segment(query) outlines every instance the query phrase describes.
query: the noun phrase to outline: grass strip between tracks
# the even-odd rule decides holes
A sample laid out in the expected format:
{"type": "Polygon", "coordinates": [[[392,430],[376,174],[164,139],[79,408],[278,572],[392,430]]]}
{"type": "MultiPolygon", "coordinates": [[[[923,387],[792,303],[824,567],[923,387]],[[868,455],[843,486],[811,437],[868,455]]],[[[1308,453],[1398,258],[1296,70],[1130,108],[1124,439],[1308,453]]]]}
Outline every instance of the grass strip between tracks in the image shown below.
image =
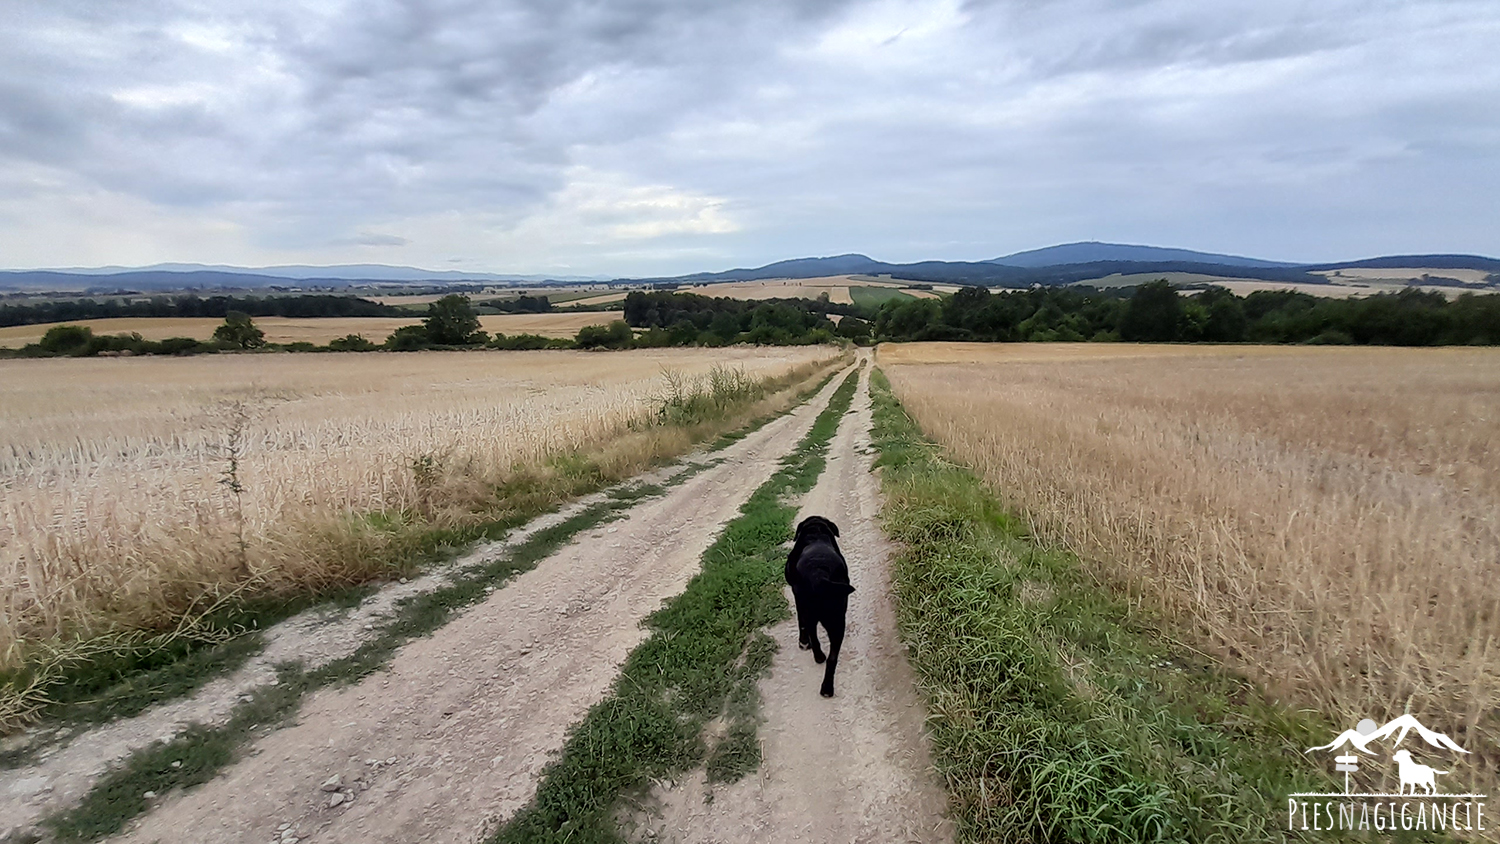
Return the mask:
{"type": "Polygon", "coordinates": [[[781,590],[786,540],[791,539],[796,497],[812,489],[825,466],[827,448],[851,402],[860,375],[855,371],[839,386],[800,444],[782,460],[778,472],[754,492],[704,555],[703,570],[690,581],[683,592],[645,621],[652,634],[629,655],[610,693],[572,729],[558,759],[547,767],[534,800],[498,831],[491,841],[516,844],[617,842],[621,797],[645,789],[651,779],[682,773],[707,763],[712,779],[735,779],[759,765],[757,679],[768,669],[777,646],[762,630],[789,613],[781,590]],[[707,724],[723,714],[729,726],[716,741],[705,737],[707,724]]]}
{"type": "MultiPolygon", "coordinates": [[[[278,666],[277,685],[260,687],[232,711],[226,723],[214,726],[194,725],[169,741],[158,742],[138,751],[103,775],[77,806],[48,816],[42,823],[60,842],[92,842],[121,830],[127,822],[149,810],[153,801],[143,796],[149,791],[161,796],[175,788],[187,788],[207,782],[236,759],[243,743],[275,730],[296,712],[307,694],[334,683],[355,681],[379,669],[402,644],[439,629],[460,611],[481,601],[516,575],[529,570],[580,533],[621,517],[644,499],[655,498],[719,461],[692,463],[660,484],[626,483],[607,495],[606,499],[553,526],[538,531],[499,557],[459,570],[439,589],[411,596],[398,604],[392,619],[372,638],[350,655],[311,670],[297,663],[278,666]]],[[[816,391],[807,391],[799,396],[799,404],[816,391]]],[[[832,374],[819,381],[819,388],[833,378],[832,374]]],[[[753,423],[757,428],[769,421],[769,417],[753,423]]]]}
{"type": "Polygon", "coordinates": [[[1323,740],[1323,725],[1269,703],[1254,686],[1153,629],[1084,575],[1072,555],[1038,546],[973,473],[949,461],[904,412],[879,371],[873,374],[874,437],[886,500],[883,521],[890,536],[901,544],[892,574],[900,630],[929,706],[935,763],[946,783],[961,842],[1225,842],[1280,841],[1299,833],[1285,830],[1287,793],[1331,789],[1300,751],[1323,740]]]}

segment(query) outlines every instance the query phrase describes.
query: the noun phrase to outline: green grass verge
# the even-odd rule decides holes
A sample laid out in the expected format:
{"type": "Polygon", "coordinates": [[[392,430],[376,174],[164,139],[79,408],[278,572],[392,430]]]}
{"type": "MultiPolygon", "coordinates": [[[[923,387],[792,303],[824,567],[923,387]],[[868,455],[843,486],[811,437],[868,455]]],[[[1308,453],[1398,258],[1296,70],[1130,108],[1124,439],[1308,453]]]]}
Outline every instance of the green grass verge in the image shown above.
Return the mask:
{"type": "Polygon", "coordinates": [[[949,461],[903,411],[880,372],[873,377],[874,436],[887,500],[883,516],[888,533],[903,546],[894,563],[893,584],[900,628],[929,706],[936,765],[947,784],[961,841],[1154,842],[1284,841],[1288,792],[1328,790],[1330,786],[1300,752],[1326,739],[1326,723],[1270,704],[1255,687],[1160,633],[1083,575],[1076,557],[1035,544],[972,472],[949,461]]]}
{"type": "Polygon", "coordinates": [[[684,772],[706,763],[712,779],[733,780],[759,765],[757,680],[768,669],[777,645],[761,630],[789,614],[781,589],[784,542],[790,539],[796,508],[791,499],[811,489],[824,468],[827,447],[849,406],[859,378],[857,370],[845,379],[798,446],[783,459],[777,473],[755,491],[705,554],[702,569],[679,595],[645,621],[652,634],[629,655],[609,695],[572,729],[558,759],[545,770],[535,798],[491,839],[512,844],[619,842],[616,811],[624,794],[642,791],[651,779],[684,772]],[[719,717],[727,723],[716,740],[706,735],[708,723],[719,717]]]}

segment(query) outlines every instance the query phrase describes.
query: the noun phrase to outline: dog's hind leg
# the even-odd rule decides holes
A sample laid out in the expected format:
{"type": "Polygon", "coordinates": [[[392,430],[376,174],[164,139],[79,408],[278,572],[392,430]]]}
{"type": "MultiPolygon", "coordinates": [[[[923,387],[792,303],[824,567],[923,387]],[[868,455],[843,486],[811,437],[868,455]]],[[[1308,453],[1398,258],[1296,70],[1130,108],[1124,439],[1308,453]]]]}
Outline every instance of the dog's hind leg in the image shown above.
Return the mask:
{"type": "Polygon", "coordinates": [[[832,697],[834,693],[834,679],[841,647],[845,632],[845,626],[842,619],[833,625],[824,624],[827,630],[829,639],[829,649],[824,678],[820,691],[822,697],[832,697]]]}
{"type": "Polygon", "coordinates": [[[817,647],[816,628],[817,621],[813,609],[813,600],[811,596],[802,594],[794,587],[793,591],[799,631],[799,648],[803,650],[817,647]]]}
{"type": "MultiPolygon", "coordinates": [[[[796,646],[804,651],[811,647],[815,655],[817,651],[817,617],[816,606],[813,602],[813,597],[793,587],[792,597],[796,605],[796,646]]],[[[818,658],[819,663],[822,663],[822,658],[818,658]]]]}

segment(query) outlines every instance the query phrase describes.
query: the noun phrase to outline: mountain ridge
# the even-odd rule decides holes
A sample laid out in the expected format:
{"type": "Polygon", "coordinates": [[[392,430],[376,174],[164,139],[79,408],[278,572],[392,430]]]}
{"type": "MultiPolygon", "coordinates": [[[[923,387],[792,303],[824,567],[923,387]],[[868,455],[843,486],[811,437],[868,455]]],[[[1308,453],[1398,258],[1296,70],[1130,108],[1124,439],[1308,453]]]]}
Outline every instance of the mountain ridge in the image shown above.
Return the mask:
{"type": "Polygon", "coordinates": [[[1118,275],[1185,273],[1306,284],[1330,283],[1320,272],[1341,269],[1380,268],[1472,269],[1500,276],[1500,259],[1476,255],[1448,254],[1382,256],[1344,262],[1297,264],[1180,249],[1093,242],[1080,242],[1021,252],[988,261],[926,261],[890,264],[859,253],[787,259],[755,267],[693,273],[667,277],[599,277],[519,275],[440,270],[380,264],[286,265],[256,268],[192,264],[159,264],[141,268],[112,267],[29,270],[0,270],[0,289],[39,288],[93,290],[134,288],[148,290],[330,286],[365,286],[386,283],[456,283],[463,282],[523,284],[540,282],[693,283],[850,275],[890,276],[904,281],[1017,288],[1067,284],[1118,275]],[[1152,260],[1073,260],[1080,258],[1097,258],[1100,254],[1156,258],[1152,260]],[[1006,261],[1032,262],[1032,267],[997,262],[1006,261]],[[1041,260],[1063,260],[1072,262],[1040,265],[1041,260]]]}
{"type": "Polygon", "coordinates": [[[1184,262],[1212,264],[1235,267],[1293,267],[1302,265],[1295,262],[1286,262],[1176,248],[1091,241],[1080,241],[1019,252],[986,261],[985,263],[1031,268],[1110,261],[1145,262],[1184,262]]]}

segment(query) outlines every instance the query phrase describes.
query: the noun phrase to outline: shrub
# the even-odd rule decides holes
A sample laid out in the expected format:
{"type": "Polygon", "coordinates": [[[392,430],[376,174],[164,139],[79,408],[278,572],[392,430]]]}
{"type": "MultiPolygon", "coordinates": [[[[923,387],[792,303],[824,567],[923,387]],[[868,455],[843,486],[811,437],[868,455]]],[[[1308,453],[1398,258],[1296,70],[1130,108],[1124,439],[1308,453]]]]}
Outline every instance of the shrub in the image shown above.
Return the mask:
{"type": "Polygon", "coordinates": [[[335,352],[358,351],[368,351],[376,349],[378,345],[359,334],[348,334],[343,337],[332,340],[328,343],[328,349],[335,352]]]}
{"type": "Polygon", "coordinates": [[[534,334],[521,334],[508,336],[498,332],[488,343],[489,347],[502,350],[522,350],[565,349],[573,347],[573,341],[560,338],[551,338],[534,334]]]}
{"type": "Polygon", "coordinates": [[[399,328],[389,335],[384,344],[386,349],[394,351],[414,351],[430,348],[431,345],[427,329],[424,325],[412,325],[399,328]]]}
{"type": "Polygon", "coordinates": [[[188,337],[173,337],[157,342],[144,342],[144,351],[151,354],[184,355],[198,354],[217,350],[216,346],[188,337]]]}
{"type": "Polygon", "coordinates": [[[93,332],[89,327],[73,325],[59,325],[48,329],[37,345],[43,350],[55,354],[75,354],[83,352],[93,338],[93,332]]]}
{"type": "Polygon", "coordinates": [[[605,326],[585,326],[576,334],[575,342],[578,348],[585,349],[601,348],[618,350],[630,347],[633,337],[630,326],[623,320],[616,320],[605,326]]]}

